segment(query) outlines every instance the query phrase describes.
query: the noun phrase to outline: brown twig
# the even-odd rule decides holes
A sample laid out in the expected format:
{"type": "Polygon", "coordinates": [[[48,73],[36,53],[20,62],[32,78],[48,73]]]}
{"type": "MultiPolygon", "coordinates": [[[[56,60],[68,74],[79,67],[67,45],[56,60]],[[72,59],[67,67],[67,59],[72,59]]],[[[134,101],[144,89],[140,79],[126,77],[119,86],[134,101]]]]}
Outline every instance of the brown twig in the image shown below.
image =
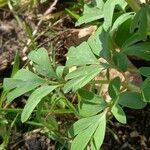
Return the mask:
{"type": "MultiPolygon", "coordinates": [[[[55,9],[56,3],[57,5],[58,0],[54,0],[54,1],[51,6],[47,9],[43,15],[43,18],[49,14],[53,12],[52,11],[55,9]]],[[[35,29],[32,34],[33,38],[37,33],[39,28],[43,21],[42,16],[38,23],[35,29]]],[[[32,41],[33,40],[29,39],[28,38],[27,43],[23,50],[23,53],[26,53],[27,50],[29,45],[30,45],[32,41]]]]}

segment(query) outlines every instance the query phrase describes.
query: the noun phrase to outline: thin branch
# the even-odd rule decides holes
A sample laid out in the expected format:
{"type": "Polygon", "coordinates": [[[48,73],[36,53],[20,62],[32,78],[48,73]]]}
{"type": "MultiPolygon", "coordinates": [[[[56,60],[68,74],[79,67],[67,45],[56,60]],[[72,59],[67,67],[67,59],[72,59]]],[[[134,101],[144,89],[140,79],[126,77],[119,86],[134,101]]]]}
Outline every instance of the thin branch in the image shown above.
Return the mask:
{"type": "Polygon", "coordinates": [[[136,12],[138,12],[140,9],[140,0],[125,0],[132,9],[136,12]]]}
{"type": "MultiPolygon", "coordinates": [[[[58,2],[58,0],[54,0],[54,1],[51,6],[47,9],[43,15],[43,17],[42,16],[38,23],[35,29],[32,34],[33,38],[37,33],[39,28],[43,21],[43,19],[41,18],[43,18],[48,15],[48,14],[52,13],[52,12],[55,8],[55,7],[58,2]]],[[[26,53],[27,50],[29,45],[30,45],[32,41],[30,40],[32,39],[28,39],[27,42],[27,43],[23,50],[23,53],[26,53]]]]}

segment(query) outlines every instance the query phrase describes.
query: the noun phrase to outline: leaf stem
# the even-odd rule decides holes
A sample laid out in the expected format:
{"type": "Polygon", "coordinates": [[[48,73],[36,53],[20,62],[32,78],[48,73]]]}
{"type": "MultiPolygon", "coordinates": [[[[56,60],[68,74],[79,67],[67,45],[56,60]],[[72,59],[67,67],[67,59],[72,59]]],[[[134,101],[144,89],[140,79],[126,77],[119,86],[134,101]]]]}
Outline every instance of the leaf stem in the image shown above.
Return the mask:
{"type": "MultiPolygon", "coordinates": [[[[20,108],[15,109],[11,108],[0,108],[0,112],[14,113],[16,113],[20,112],[20,113],[24,110],[20,108]]],[[[57,110],[52,110],[51,112],[55,114],[69,114],[67,113],[71,114],[69,113],[75,113],[71,110],[61,109],[57,110]]],[[[42,110],[42,113],[48,113],[51,111],[49,110],[42,110]]],[[[35,110],[32,112],[37,112],[37,110],[35,110]]]]}

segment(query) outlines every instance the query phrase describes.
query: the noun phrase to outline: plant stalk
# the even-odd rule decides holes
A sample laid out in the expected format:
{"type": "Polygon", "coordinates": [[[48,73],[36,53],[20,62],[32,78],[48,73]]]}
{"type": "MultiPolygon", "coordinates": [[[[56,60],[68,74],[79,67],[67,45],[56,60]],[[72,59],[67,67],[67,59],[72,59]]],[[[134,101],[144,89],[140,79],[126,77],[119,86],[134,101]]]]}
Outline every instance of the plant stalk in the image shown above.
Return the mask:
{"type": "MultiPolygon", "coordinates": [[[[24,110],[22,109],[18,109],[20,108],[15,109],[11,108],[0,108],[0,112],[14,113],[20,113],[24,110]]],[[[71,114],[74,112],[71,110],[62,109],[60,110],[52,110],[51,113],[58,114],[71,114]]],[[[51,111],[49,110],[42,110],[42,113],[48,113],[51,111]]],[[[37,112],[37,110],[32,111],[35,112],[37,112]]]]}
{"type": "Polygon", "coordinates": [[[132,9],[136,12],[138,12],[139,11],[141,7],[140,8],[140,4],[139,0],[125,0],[132,9]]]}

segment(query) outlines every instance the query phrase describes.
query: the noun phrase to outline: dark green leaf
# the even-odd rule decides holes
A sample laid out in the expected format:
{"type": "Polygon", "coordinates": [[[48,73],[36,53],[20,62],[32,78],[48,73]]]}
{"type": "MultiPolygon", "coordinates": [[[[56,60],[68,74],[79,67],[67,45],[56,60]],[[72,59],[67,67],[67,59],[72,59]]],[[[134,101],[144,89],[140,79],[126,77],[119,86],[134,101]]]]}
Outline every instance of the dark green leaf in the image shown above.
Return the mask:
{"type": "Polygon", "coordinates": [[[150,78],[148,78],[143,82],[142,86],[141,91],[142,89],[142,95],[145,102],[150,102],[150,78]]]}
{"type": "Polygon", "coordinates": [[[139,68],[139,70],[140,74],[146,77],[150,77],[150,67],[143,67],[139,68]]]}
{"type": "Polygon", "coordinates": [[[119,27],[121,25],[125,22],[133,17],[133,13],[131,12],[123,14],[116,19],[111,29],[111,32],[115,32],[119,27]]]}
{"type": "Polygon", "coordinates": [[[131,27],[131,31],[134,32],[138,29],[137,33],[139,34],[142,39],[142,40],[146,40],[149,26],[148,25],[148,20],[149,16],[148,12],[150,8],[149,5],[143,5],[145,6],[141,6],[143,7],[137,12],[135,16],[131,27]]]}
{"type": "Polygon", "coordinates": [[[127,71],[128,63],[128,59],[126,55],[120,52],[120,53],[115,54],[113,55],[113,59],[115,64],[120,70],[124,72],[127,71]]]}
{"type": "Polygon", "coordinates": [[[132,45],[128,47],[123,48],[122,51],[123,52],[131,56],[137,56],[138,57],[149,61],[150,59],[150,43],[148,42],[143,42],[141,43],[137,43],[139,44],[132,45]]]}
{"type": "Polygon", "coordinates": [[[86,117],[90,116],[95,115],[101,111],[106,108],[107,104],[106,103],[102,98],[95,94],[89,91],[80,89],[78,92],[80,99],[79,112],[81,116],[86,117]]]}
{"type": "Polygon", "coordinates": [[[108,34],[110,33],[103,30],[102,31],[102,32],[99,37],[101,44],[102,50],[101,48],[100,55],[101,57],[107,60],[109,60],[111,56],[112,45],[112,41],[110,35],[108,34]]]}
{"type": "Polygon", "coordinates": [[[112,99],[116,100],[120,92],[121,81],[119,77],[118,77],[114,78],[114,79],[110,81],[108,89],[109,94],[112,99]]]}
{"type": "Polygon", "coordinates": [[[143,100],[141,94],[134,92],[124,92],[119,95],[118,103],[123,106],[126,107],[134,109],[141,109],[145,107],[146,105],[146,104],[143,100]]]}

